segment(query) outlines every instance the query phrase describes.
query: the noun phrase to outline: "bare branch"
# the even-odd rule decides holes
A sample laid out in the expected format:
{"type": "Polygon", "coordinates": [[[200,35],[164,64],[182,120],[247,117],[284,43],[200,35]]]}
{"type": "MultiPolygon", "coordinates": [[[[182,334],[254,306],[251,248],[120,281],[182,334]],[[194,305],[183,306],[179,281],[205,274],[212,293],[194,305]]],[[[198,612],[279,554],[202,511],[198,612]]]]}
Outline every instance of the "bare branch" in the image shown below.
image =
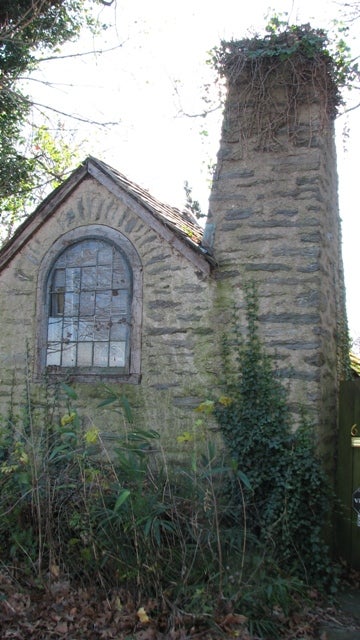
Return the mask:
{"type": "Polygon", "coordinates": [[[39,78],[36,78],[32,76],[20,76],[19,75],[18,80],[24,82],[24,81],[29,82],[33,82],[54,88],[61,87],[71,88],[75,86],[75,84],[71,83],[60,83],[54,82],[47,80],[43,80],[39,78]]]}
{"type": "Polygon", "coordinates": [[[200,113],[190,114],[181,109],[179,110],[178,115],[182,117],[183,116],[191,118],[204,118],[211,113],[212,113],[222,108],[221,104],[218,105],[212,108],[207,109],[200,113]]]}
{"type": "Polygon", "coordinates": [[[84,56],[100,54],[100,55],[106,53],[111,52],[122,47],[127,40],[113,47],[106,49],[101,49],[88,51],[80,53],[76,53],[64,55],[52,56],[40,58],[36,60],[36,63],[39,63],[47,61],[56,60],[60,60],[70,58],[82,57],[84,56]]]}
{"type": "Polygon", "coordinates": [[[360,107],[360,103],[357,104],[352,107],[350,107],[344,110],[344,113],[348,113],[359,108],[360,107]]]}
{"type": "Polygon", "coordinates": [[[93,120],[72,114],[67,113],[50,106],[35,102],[28,101],[30,105],[40,108],[48,110],[66,117],[74,120],[103,127],[110,126],[118,124],[118,121],[101,122],[93,120]]]}
{"type": "Polygon", "coordinates": [[[0,91],[8,93],[11,95],[15,96],[19,99],[24,103],[30,107],[36,107],[40,112],[42,108],[43,109],[53,112],[68,118],[74,120],[102,127],[111,126],[118,124],[118,121],[101,122],[69,113],[63,111],[47,105],[33,101],[28,98],[20,93],[7,89],[2,88],[0,91]]]}

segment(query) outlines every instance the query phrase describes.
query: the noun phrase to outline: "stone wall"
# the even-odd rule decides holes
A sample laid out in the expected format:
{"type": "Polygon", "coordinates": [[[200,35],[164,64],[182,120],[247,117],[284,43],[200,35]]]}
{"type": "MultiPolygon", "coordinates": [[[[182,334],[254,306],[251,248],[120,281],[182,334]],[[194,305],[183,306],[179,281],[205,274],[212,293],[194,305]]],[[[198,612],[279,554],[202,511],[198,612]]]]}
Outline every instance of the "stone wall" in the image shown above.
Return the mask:
{"type": "Polygon", "coordinates": [[[328,449],[336,431],[338,386],[339,382],[340,334],[346,332],[340,222],[338,210],[336,160],[332,119],[326,117],[324,105],[317,94],[308,92],[306,99],[297,103],[296,112],[287,116],[286,97],[275,81],[273,85],[265,88],[273,92],[271,100],[273,120],[267,129],[266,104],[261,114],[262,122],[258,129],[254,120],[254,103],[249,116],[249,92],[248,77],[229,84],[220,148],[210,201],[208,223],[214,231],[214,253],[219,265],[217,277],[222,292],[218,315],[221,324],[229,323],[228,310],[234,302],[243,318],[243,284],[251,279],[257,283],[260,307],[260,329],[269,352],[276,357],[280,374],[289,385],[291,405],[296,425],[304,408],[317,429],[323,446],[328,449]]]}
{"type": "MultiPolygon", "coordinates": [[[[0,338],[0,399],[2,415],[7,412],[12,402],[18,410],[24,399],[25,382],[28,377],[33,392],[38,399],[42,397],[42,385],[34,381],[34,354],[37,332],[40,326],[36,304],[39,267],[44,256],[57,238],[74,227],[90,224],[105,225],[118,229],[132,242],[139,255],[143,268],[143,306],[141,364],[142,379],[139,385],[108,385],[128,395],[138,427],[156,429],[163,433],[164,441],[176,447],[176,434],[192,428],[195,415],[193,409],[207,394],[212,378],[212,359],[213,329],[207,324],[208,309],[211,304],[211,281],[187,259],[143,223],[134,212],[95,180],[87,179],[22,248],[2,272],[0,298],[1,333],[0,338]],[[26,364],[26,348],[29,352],[28,374],[26,364]]],[[[94,422],[106,431],[109,423],[117,422],[120,417],[96,408],[104,393],[103,385],[74,384],[79,397],[79,409],[86,422],[94,422]]]]}

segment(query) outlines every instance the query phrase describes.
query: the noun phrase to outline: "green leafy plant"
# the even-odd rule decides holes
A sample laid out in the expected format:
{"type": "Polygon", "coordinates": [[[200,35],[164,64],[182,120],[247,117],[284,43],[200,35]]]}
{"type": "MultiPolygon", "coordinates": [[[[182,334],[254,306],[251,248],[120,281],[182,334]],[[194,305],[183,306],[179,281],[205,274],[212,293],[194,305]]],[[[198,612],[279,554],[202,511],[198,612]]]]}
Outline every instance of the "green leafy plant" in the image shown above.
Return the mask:
{"type": "Polygon", "coordinates": [[[254,536],[265,545],[273,560],[289,575],[295,575],[309,583],[327,586],[333,571],[330,565],[329,552],[324,541],[324,530],[329,522],[329,507],[331,500],[322,464],[316,453],[313,427],[305,419],[295,431],[287,403],[287,394],[270,356],[265,352],[259,335],[257,294],[255,285],[251,282],[246,288],[247,320],[247,335],[243,338],[236,326],[233,344],[227,339],[224,343],[225,396],[226,402],[219,400],[213,408],[227,447],[235,464],[248,477],[251,487],[244,487],[247,519],[247,525],[254,536]],[[234,356],[237,364],[234,368],[234,356]]]}
{"type": "MultiPolygon", "coordinates": [[[[231,612],[241,625],[248,618],[249,627],[264,634],[272,630],[273,636],[284,622],[285,614],[297,606],[299,594],[304,594],[304,586],[295,576],[282,574],[270,546],[248,527],[247,497],[253,493],[252,483],[238,461],[213,440],[206,426],[207,419],[217,405],[207,400],[199,407],[193,430],[178,437],[179,459],[176,465],[170,465],[157,432],[153,430],[137,430],[126,392],[104,387],[104,398],[98,407],[104,423],[104,411],[111,410],[119,418],[118,429],[111,442],[111,451],[105,446],[94,414],[94,423],[86,427],[76,406],[79,400],[77,391],[66,383],[44,388],[45,401],[35,401],[28,383],[23,412],[17,416],[11,411],[8,420],[4,420],[0,440],[0,542],[2,561],[17,578],[25,575],[27,580],[46,586],[64,576],[76,584],[95,585],[107,589],[118,587],[130,594],[135,604],[151,597],[159,610],[168,613],[170,619],[184,615],[195,624],[213,623],[231,612]]],[[[220,400],[223,407],[232,407],[232,398],[224,395],[220,400]]]]}

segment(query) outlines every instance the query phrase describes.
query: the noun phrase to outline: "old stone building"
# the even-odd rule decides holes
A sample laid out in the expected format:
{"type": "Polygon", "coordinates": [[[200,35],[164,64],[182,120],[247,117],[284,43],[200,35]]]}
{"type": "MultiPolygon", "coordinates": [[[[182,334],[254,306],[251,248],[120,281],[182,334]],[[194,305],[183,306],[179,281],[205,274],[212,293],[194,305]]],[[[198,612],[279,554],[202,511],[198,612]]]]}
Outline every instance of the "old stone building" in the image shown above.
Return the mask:
{"type": "Polygon", "coordinates": [[[241,324],[244,317],[244,283],[254,280],[258,287],[261,332],[269,353],[274,354],[280,374],[288,385],[294,421],[305,408],[325,447],[330,445],[337,427],[337,399],[346,328],[333,123],[333,112],[325,104],[328,98],[310,74],[297,89],[297,101],[290,101],[283,78],[275,71],[262,104],[253,99],[246,66],[235,77],[230,66],[225,69],[228,86],[221,143],[204,232],[193,217],[161,203],[117,171],[91,156],[37,208],[0,252],[0,303],[1,325],[0,348],[0,399],[3,412],[11,399],[19,404],[26,379],[38,390],[45,380],[64,379],[77,387],[84,418],[92,420],[105,384],[125,388],[139,425],[160,430],[169,445],[194,422],[193,408],[203,399],[216,393],[221,365],[220,346],[224,332],[229,332],[235,307],[241,324]]]}

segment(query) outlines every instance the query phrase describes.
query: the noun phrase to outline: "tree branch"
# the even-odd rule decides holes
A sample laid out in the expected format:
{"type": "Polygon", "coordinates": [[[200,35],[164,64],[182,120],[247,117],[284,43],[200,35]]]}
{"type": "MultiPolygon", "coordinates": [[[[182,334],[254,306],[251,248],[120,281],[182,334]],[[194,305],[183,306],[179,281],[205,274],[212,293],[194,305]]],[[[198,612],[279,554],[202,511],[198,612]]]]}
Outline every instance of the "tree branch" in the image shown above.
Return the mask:
{"type": "Polygon", "coordinates": [[[101,122],[93,120],[72,114],[67,113],[50,106],[35,102],[28,101],[30,105],[36,107],[45,109],[61,115],[74,120],[103,127],[110,126],[118,124],[118,121],[101,122]]]}
{"type": "Polygon", "coordinates": [[[83,56],[107,53],[113,51],[122,47],[127,40],[115,46],[108,49],[103,49],[87,51],[86,52],[69,54],[66,55],[52,56],[36,59],[36,63],[39,63],[47,61],[56,60],[60,60],[70,58],[82,57],[83,56]]]}
{"type": "Polygon", "coordinates": [[[351,107],[348,108],[344,110],[344,113],[348,113],[360,107],[360,103],[356,104],[355,106],[351,107]]]}
{"type": "Polygon", "coordinates": [[[204,118],[211,113],[213,113],[223,107],[220,104],[212,108],[207,109],[200,113],[190,114],[186,112],[182,109],[179,110],[178,115],[180,116],[184,116],[190,118],[200,118],[198,117],[204,118]]]}

